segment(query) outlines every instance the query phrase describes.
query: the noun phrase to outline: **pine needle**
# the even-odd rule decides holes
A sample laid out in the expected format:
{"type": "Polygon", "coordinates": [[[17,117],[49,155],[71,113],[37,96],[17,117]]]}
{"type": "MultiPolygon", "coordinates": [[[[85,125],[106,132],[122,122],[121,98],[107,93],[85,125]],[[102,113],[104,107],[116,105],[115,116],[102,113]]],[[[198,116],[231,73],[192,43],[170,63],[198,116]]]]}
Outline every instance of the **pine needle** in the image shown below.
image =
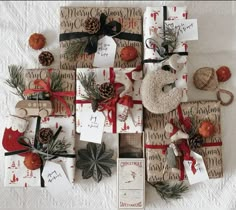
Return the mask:
{"type": "Polygon", "coordinates": [[[95,76],[94,72],[92,72],[87,75],[83,74],[84,73],[80,73],[78,74],[78,78],[80,81],[82,86],[84,87],[86,95],[83,95],[83,96],[85,99],[93,101],[93,100],[100,101],[104,100],[100,93],[98,86],[96,85],[95,76]]]}
{"type": "Polygon", "coordinates": [[[54,92],[58,91],[62,91],[63,89],[62,84],[63,86],[63,82],[62,77],[59,73],[55,72],[52,72],[50,75],[51,81],[51,85],[50,83],[51,87],[51,90],[54,92]]]}
{"type": "Polygon", "coordinates": [[[22,73],[23,69],[23,67],[14,65],[9,65],[11,66],[8,66],[9,75],[10,75],[9,79],[6,79],[6,84],[10,86],[12,88],[16,89],[16,93],[15,94],[19,96],[24,100],[25,98],[23,93],[25,89],[25,87],[24,78],[22,73]]]}
{"type": "Polygon", "coordinates": [[[78,40],[74,40],[70,42],[68,47],[66,48],[64,56],[69,60],[72,61],[76,60],[76,59],[79,55],[83,54],[87,45],[88,41],[87,39],[76,39],[78,40]]]}
{"type": "Polygon", "coordinates": [[[167,201],[169,199],[178,199],[182,198],[182,193],[183,193],[189,190],[188,186],[185,185],[184,182],[178,182],[174,184],[170,184],[169,182],[165,181],[161,181],[153,184],[149,182],[148,183],[153,186],[156,190],[157,192],[163,200],[167,201]]]}

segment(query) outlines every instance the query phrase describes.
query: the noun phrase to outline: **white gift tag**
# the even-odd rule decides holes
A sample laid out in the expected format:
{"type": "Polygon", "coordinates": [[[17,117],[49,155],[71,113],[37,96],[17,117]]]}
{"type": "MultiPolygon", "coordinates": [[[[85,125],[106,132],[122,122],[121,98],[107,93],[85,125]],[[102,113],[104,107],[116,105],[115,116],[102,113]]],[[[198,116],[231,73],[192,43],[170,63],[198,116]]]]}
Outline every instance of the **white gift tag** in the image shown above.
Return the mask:
{"type": "Polygon", "coordinates": [[[198,30],[197,19],[182,19],[178,20],[171,20],[165,21],[166,24],[171,27],[175,27],[178,31],[178,41],[198,40],[198,30]]]}
{"type": "Polygon", "coordinates": [[[115,56],[116,52],[116,44],[113,38],[108,36],[104,36],[104,37],[99,40],[98,39],[98,44],[97,51],[95,54],[93,65],[95,67],[113,67],[114,65],[115,56]]]}
{"type": "Polygon", "coordinates": [[[194,175],[191,169],[191,167],[192,161],[186,161],[186,160],[183,162],[185,169],[186,174],[188,178],[189,182],[191,185],[193,184],[207,180],[209,180],[208,174],[203,160],[202,156],[192,151],[191,151],[190,155],[196,160],[195,169],[196,167],[196,172],[194,175]]]}
{"type": "Polygon", "coordinates": [[[46,161],[45,165],[43,169],[42,176],[44,180],[46,188],[53,196],[58,198],[62,198],[65,191],[71,190],[71,185],[66,176],[60,164],[55,163],[50,161],[46,161]]]}
{"type": "Polygon", "coordinates": [[[80,114],[81,129],[80,140],[85,141],[96,143],[99,143],[99,145],[102,141],[103,131],[104,129],[105,117],[103,113],[98,111],[94,112],[92,110],[90,111],[85,111],[80,114]]]}

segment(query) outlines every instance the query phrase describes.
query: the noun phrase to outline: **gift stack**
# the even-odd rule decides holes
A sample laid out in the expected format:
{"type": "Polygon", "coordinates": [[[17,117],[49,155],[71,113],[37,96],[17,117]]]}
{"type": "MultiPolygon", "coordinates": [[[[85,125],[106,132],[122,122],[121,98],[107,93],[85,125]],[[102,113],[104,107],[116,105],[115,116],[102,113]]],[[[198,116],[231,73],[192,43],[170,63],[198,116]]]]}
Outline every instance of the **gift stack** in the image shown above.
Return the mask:
{"type": "Polygon", "coordinates": [[[49,179],[43,176],[43,172],[46,172],[45,166],[49,163],[56,163],[47,171],[56,172],[49,176],[52,181],[59,174],[58,170],[62,170],[60,177],[65,177],[72,183],[74,182],[75,162],[75,121],[73,116],[74,112],[75,80],[75,72],[71,70],[41,69],[28,69],[24,70],[20,69],[15,66],[9,66],[10,77],[8,81],[10,85],[15,83],[19,94],[22,98],[15,106],[15,112],[14,116],[9,116],[2,142],[4,148],[7,152],[5,154],[5,178],[4,182],[5,186],[13,187],[17,186],[22,187],[48,186],[49,179]]]}
{"type": "MultiPolygon", "coordinates": [[[[163,199],[172,197],[179,198],[179,194],[187,189],[182,183],[171,188],[166,183],[170,180],[181,181],[187,179],[191,185],[212,178],[223,177],[222,158],[222,147],[220,123],[220,105],[232,103],[233,98],[227,103],[216,101],[203,101],[187,102],[187,81],[188,77],[187,64],[188,48],[187,41],[198,39],[197,20],[187,18],[186,7],[146,7],[142,26],[142,9],[133,8],[60,7],[60,69],[28,69],[23,71],[15,66],[9,66],[10,79],[6,81],[22,99],[15,105],[15,116],[10,117],[3,136],[3,146],[7,152],[5,154],[5,186],[50,186],[60,179],[74,182],[75,159],[75,128],[81,141],[87,141],[87,148],[78,150],[77,168],[82,169],[82,176],[85,180],[91,177],[98,183],[105,176],[111,176],[111,169],[115,164],[112,150],[107,150],[103,138],[106,134],[119,136],[119,147],[117,163],[118,180],[117,185],[118,209],[145,209],[145,174],[148,183],[155,187],[163,199]],[[144,48],[144,57],[141,53],[144,48]]],[[[206,67],[199,70],[194,78],[194,83],[198,89],[216,91],[220,82],[226,81],[231,75],[230,71],[225,67],[216,72],[213,68],[206,67]]],[[[34,50],[42,49],[46,43],[43,34],[33,34],[28,42],[34,50]]],[[[39,62],[44,66],[50,66],[54,59],[50,52],[44,51],[39,56],[39,62]]]]}

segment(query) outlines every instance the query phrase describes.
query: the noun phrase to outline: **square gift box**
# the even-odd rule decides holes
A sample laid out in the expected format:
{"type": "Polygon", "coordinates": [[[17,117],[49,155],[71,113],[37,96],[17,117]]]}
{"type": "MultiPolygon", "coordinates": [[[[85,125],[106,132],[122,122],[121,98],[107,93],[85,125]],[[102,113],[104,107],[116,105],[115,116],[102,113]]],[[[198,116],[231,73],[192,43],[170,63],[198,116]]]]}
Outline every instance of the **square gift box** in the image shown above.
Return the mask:
{"type": "MultiPolygon", "coordinates": [[[[146,158],[147,181],[154,183],[158,181],[175,180],[179,180],[181,174],[177,172],[172,172],[169,166],[164,167],[166,162],[165,149],[170,143],[169,135],[165,131],[165,125],[172,119],[178,121],[179,119],[177,110],[164,114],[159,115],[151,113],[145,109],[144,120],[144,132],[145,136],[146,158]],[[165,172],[163,173],[164,168],[165,168],[165,172]]],[[[181,103],[181,107],[184,119],[186,117],[191,117],[193,121],[198,125],[204,120],[210,120],[214,124],[215,128],[214,134],[210,137],[206,138],[202,146],[194,151],[202,156],[206,167],[209,178],[219,178],[223,176],[222,148],[221,132],[220,119],[220,101],[196,101],[194,102],[189,102],[181,103]]]]}
{"type": "MultiPolygon", "coordinates": [[[[187,19],[187,12],[186,7],[174,7],[165,6],[161,7],[147,7],[144,13],[143,24],[144,48],[144,72],[153,71],[162,65],[160,61],[164,58],[161,57],[157,51],[157,47],[161,45],[162,40],[159,36],[163,36],[163,28],[164,20],[174,20],[187,19]]],[[[176,71],[176,75],[177,79],[175,83],[176,87],[183,88],[183,93],[182,102],[186,102],[188,98],[187,95],[187,88],[188,90],[187,83],[188,76],[187,63],[187,56],[182,54],[181,59],[184,64],[185,62],[183,69],[177,72],[176,71]]],[[[178,52],[184,54],[188,53],[188,46],[186,42],[178,42],[174,52],[178,52]]]]}
{"type": "MultiPolygon", "coordinates": [[[[24,157],[19,155],[10,155],[5,157],[5,173],[4,186],[11,187],[38,187],[42,186],[41,177],[41,169],[31,170],[27,169],[24,164],[24,157]]],[[[62,129],[57,138],[58,140],[62,140],[71,145],[67,149],[67,154],[75,154],[75,142],[74,121],[74,117],[47,117],[41,119],[40,126],[42,128],[50,128],[53,130],[54,134],[59,127],[62,126],[62,129]]],[[[61,157],[57,157],[56,159],[50,160],[61,165],[69,181],[72,183],[74,182],[75,164],[75,158],[61,157]]],[[[33,118],[29,118],[29,124],[27,129],[24,134],[24,136],[30,139],[32,144],[34,141],[35,133],[37,118],[35,117],[33,118]]]]}
{"type": "MultiPolygon", "coordinates": [[[[117,35],[113,37],[117,45],[115,58],[114,67],[133,67],[138,65],[141,63],[142,55],[142,9],[138,8],[120,8],[104,7],[106,8],[98,7],[61,7],[60,12],[60,54],[61,52],[60,61],[60,69],[75,69],[79,67],[86,68],[86,67],[93,68],[94,53],[90,54],[84,53],[80,55],[75,59],[71,59],[71,55],[70,57],[65,56],[65,51],[70,44],[74,45],[74,41],[83,40],[94,35],[92,34],[88,34],[85,26],[85,21],[89,18],[95,18],[100,19],[100,15],[103,13],[107,16],[106,20],[106,24],[112,21],[116,21],[121,24],[121,31],[117,33],[117,35]],[[134,60],[128,62],[121,59],[120,55],[121,49],[127,46],[131,46],[135,47],[138,53],[138,57],[134,60]]],[[[103,37],[104,33],[99,35],[99,39],[103,37]]]]}
{"type": "MultiPolygon", "coordinates": [[[[133,92],[132,96],[133,102],[133,108],[130,108],[130,112],[127,119],[123,122],[119,121],[118,118],[119,113],[122,113],[123,108],[122,104],[117,103],[115,109],[111,112],[113,121],[109,121],[108,116],[108,111],[105,109],[103,112],[106,118],[104,128],[104,132],[109,133],[143,133],[143,110],[140,93],[141,78],[133,82],[133,92]]],[[[111,76],[116,72],[120,72],[131,73],[135,68],[96,68],[92,69],[88,68],[78,68],[76,74],[82,73],[86,75],[94,71],[96,78],[96,83],[101,84],[106,82],[110,82],[111,76]]],[[[80,134],[80,129],[83,125],[81,123],[80,115],[83,111],[92,110],[91,102],[84,99],[82,95],[86,95],[85,90],[78,79],[76,82],[76,132],[80,134]]]]}
{"type": "MultiPolygon", "coordinates": [[[[62,78],[62,85],[63,91],[75,91],[75,71],[73,70],[68,70],[48,69],[25,69],[24,72],[25,83],[26,89],[34,89],[32,88],[40,89],[40,87],[36,87],[33,82],[37,79],[38,79],[46,81],[52,72],[59,73],[59,74],[62,78]]],[[[59,100],[55,99],[54,101],[53,99],[53,114],[55,115],[64,116],[62,115],[67,115],[65,107],[59,100]]],[[[72,115],[75,113],[75,104],[74,106],[75,97],[67,96],[62,96],[60,97],[64,98],[70,110],[72,115]]]]}

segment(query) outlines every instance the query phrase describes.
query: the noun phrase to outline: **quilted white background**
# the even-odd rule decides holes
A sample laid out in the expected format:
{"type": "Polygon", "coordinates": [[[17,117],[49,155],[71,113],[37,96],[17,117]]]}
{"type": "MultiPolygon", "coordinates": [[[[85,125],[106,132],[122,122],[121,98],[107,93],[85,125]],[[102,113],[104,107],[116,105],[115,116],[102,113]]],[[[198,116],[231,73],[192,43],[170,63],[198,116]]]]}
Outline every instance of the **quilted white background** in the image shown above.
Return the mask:
{"type": "MultiPolygon", "coordinates": [[[[236,95],[236,3],[232,1],[183,1],[135,2],[131,1],[119,2],[112,1],[108,2],[95,1],[79,2],[61,1],[43,2],[23,1],[19,2],[8,1],[0,2],[0,81],[0,117],[1,121],[0,126],[0,135],[2,137],[5,125],[4,122],[7,115],[14,112],[14,107],[18,98],[12,94],[3,81],[8,77],[8,65],[13,64],[21,65],[26,68],[36,68],[40,67],[37,58],[40,52],[30,49],[28,45],[28,39],[31,34],[35,32],[39,32],[45,34],[47,41],[47,46],[42,50],[49,50],[55,55],[55,61],[52,67],[59,68],[59,6],[109,6],[138,7],[167,5],[178,6],[187,5],[190,18],[197,18],[199,27],[199,40],[189,43],[189,60],[188,64],[189,76],[189,100],[204,99],[215,99],[215,93],[211,93],[200,91],[194,88],[192,84],[192,75],[195,70],[204,66],[208,66],[216,68],[222,65],[228,65],[232,72],[232,78],[220,87],[231,90],[236,95]]],[[[211,180],[204,183],[198,184],[191,186],[189,192],[185,194],[183,199],[166,203],[165,201],[161,200],[152,187],[146,185],[146,209],[197,209],[201,208],[208,209],[229,209],[236,208],[236,166],[235,162],[236,158],[236,103],[234,102],[230,107],[222,107],[222,125],[224,176],[222,179],[211,180]]],[[[82,180],[80,176],[82,171],[76,171],[77,184],[75,184],[72,191],[65,195],[65,201],[55,199],[44,189],[31,188],[27,189],[21,188],[4,188],[3,183],[4,169],[3,150],[1,147],[0,154],[0,208],[3,209],[61,209],[107,209],[112,210],[116,209],[116,168],[113,169],[113,176],[110,178],[105,178],[101,183],[97,184],[92,180],[82,180]]],[[[117,149],[117,136],[113,135],[106,135],[105,140],[109,148],[117,149]]],[[[78,147],[84,147],[85,143],[77,142],[78,147]]]]}

